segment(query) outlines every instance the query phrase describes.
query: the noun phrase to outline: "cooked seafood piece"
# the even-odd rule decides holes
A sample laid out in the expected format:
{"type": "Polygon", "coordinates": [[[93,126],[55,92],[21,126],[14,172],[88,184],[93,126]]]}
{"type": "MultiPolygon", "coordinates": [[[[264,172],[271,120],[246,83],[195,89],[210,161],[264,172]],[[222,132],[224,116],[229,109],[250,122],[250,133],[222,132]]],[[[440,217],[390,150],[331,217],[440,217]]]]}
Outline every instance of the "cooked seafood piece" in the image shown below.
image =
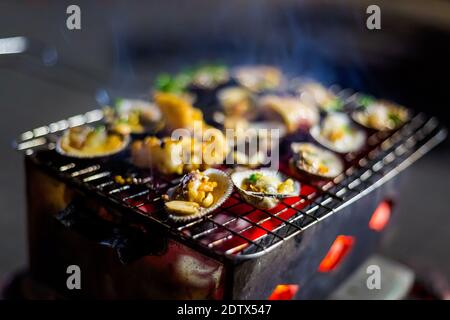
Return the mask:
{"type": "Polygon", "coordinates": [[[247,89],[242,87],[233,86],[222,89],[217,93],[217,98],[226,116],[233,117],[244,117],[248,119],[254,117],[256,113],[253,94],[247,89]]]}
{"type": "Polygon", "coordinates": [[[344,169],[343,161],[334,153],[310,143],[291,143],[291,149],[293,153],[292,164],[295,169],[313,176],[321,178],[333,178],[339,175],[344,169]]]}
{"type": "Polygon", "coordinates": [[[288,133],[292,133],[296,131],[301,127],[306,127],[308,128],[318,123],[319,119],[319,112],[315,106],[304,103],[297,97],[287,96],[286,97],[274,95],[268,95],[261,98],[258,103],[263,111],[263,112],[267,113],[269,118],[279,118],[286,126],[288,133]]]}
{"type": "Polygon", "coordinates": [[[106,122],[110,125],[112,129],[122,134],[141,134],[145,132],[156,131],[161,127],[161,122],[162,116],[158,107],[154,104],[144,100],[132,99],[119,99],[113,108],[107,106],[104,110],[106,122]]]}
{"type": "Polygon", "coordinates": [[[203,140],[199,140],[194,137],[184,137],[177,139],[166,137],[161,140],[156,137],[148,137],[143,140],[134,141],[131,148],[132,163],[137,166],[143,168],[154,168],[158,171],[164,174],[180,174],[200,168],[205,168],[223,163],[228,151],[228,146],[225,138],[221,131],[212,127],[204,131],[203,140]]]}
{"type": "Polygon", "coordinates": [[[180,128],[184,128],[193,131],[195,125],[204,125],[203,115],[200,109],[194,107],[184,99],[174,94],[158,92],[154,96],[155,103],[156,103],[162,112],[162,116],[165,122],[165,128],[169,131],[180,128]]]}
{"type": "Polygon", "coordinates": [[[233,186],[227,174],[220,170],[214,169],[209,169],[202,172],[197,170],[189,173],[182,177],[180,183],[176,186],[168,190],[167,194],[163,196],[165,203],[165,207],[171,218],[176,221],[186,221],[198,218],[212,212],[223,204],[227,198],[232,194],[233,186]]]}
{"type": "Polygon", "coordinates": [[[230,77],[228,69],[225,65],[215,64],[210,64],[206,65],[203,65],[195,69],[191,72],[189,72],[191,77],[191,84],[197,87],[202,88],[209,89],[213,89],[229,81],[230,77]]]}
{"type": "Polygon", "coordinates": [[[355,110],[352,114],[352,118],[358,123],[368,128],[383,131],[392,130],[396,129],[405,123],[409,118],[409,113],[406,108],[388,101],[380,100],[375,100],[365,99],[361,109],[355,110]]]}
{"type": "Polygon", "coordinates": [[[250,170],[234,172],[231,176],[232,181],[238,190],[243,199],[256,207],[263,209],[270,209],[274,207],[279,203],[280,199],[289,197],[298,196],[300,192],[300,186],[299,182],[295,181],[278,171],[266,169],[261,169],[259,170],[250,170]]]}
{"type": "Polygon", "coordinates": [[[323,110],[329,112],[335,111],[339,111],[343,110],[344,102],[335,94],[331,91],[326,88],[321,84],[316,82],[307,82],[301,85],[300,85],[298,89],[303,96],[304,100],[308,101],[312,101],[319,107],[323,110]]]}
{"type": "Polygon", "coordinates": [[[94,127],[85,125],[68,129],[58,141],[56,147],[56,151],[61,154],[67,156],[79,158],[92,158],[109,156],[123,151],[127,146],[129,142],[129,136],[125,136],[118,133],[108,131],[104,126],[94,127]]]}
{"type": "Polygon", "coordinates": [[[138,167],[143,168],[154,168],[159,172],[165,174],[182,174],[185,170],[183,155],[184,150],[191,151],[191,141],[187,139],[179,140],[173,140],[167,137],[161,140],[156,137],[148,137],[143,140],[136,141],[132,144],[131,151],[131,155],[132,163],[138,167]]]}
{"type": "Polygon", "coordinates": [[[281,86],[283,81],[283,76],[281,71],[277,68],[272,66],[260,65],[254,66],[243,66],[235,68],[233,72],[234,77],[239,84],[244,87],[254,92],[260,92],[264,90],[268,90],[275,89],[281,86]]]}
{"type": "Polygon", "coordinates": [[[341,113],[329,113],[321,124],[313,127],[310,131],[311,136],[322,145],[336,152],[343,153],[356,152],[362,148],[366,139],[366,135],[363,130],[361,130],[352,125],[348,115],[341,113]]]}

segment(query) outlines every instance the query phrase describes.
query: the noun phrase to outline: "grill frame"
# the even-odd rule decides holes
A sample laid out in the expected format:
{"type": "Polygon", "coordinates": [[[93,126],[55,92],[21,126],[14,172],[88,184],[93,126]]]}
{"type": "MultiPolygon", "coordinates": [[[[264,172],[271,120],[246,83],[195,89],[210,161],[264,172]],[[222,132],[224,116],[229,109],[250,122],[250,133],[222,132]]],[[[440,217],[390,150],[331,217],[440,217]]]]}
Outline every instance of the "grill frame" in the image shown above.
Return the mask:
{"type": "MultiPolygon", "coordinates": [[[[311,194],[300,196],[297,203],[289,203],[287,199],[282,201],[284,208],[276,213],[254,208],[242,215],[238,215],[229,208],[243,204],[253,207],[240,199],[235,191],[231,197],[236,203],[222,210],[236,217],[224,223],[219,223],[213,219],[219,212],[213,213],[202,218],[180,226],[159,217],[157,212],[162,213],[162,206],[151,215],[145,214],[139,208],[146,204],[130,206],[126,201],[151,194],[150,190],[142,190],[120,199],[117,195],[141,187],[125,185],[110,189],[106,187],[116,184],[111,177],[122,172],[113,173],[112,168],[105,167],[106,171],[101,171],[103,163],[95,160],[86,161],[60,157],[53,151],[58,135],[68,128],[85,124],[102,121],[102,111],[97,109],[83,115],[79,115],[25,132],[15,144],[17,150],[25,152],[26,156],[45,171],[107,205],[165,232],[179,242],[220,261],[238,261],[258,258],[272,251],[283,243],[291,240],[312,226],[333,214],[337,213],[376,189],[394,177],[446,138],[447,130],[440,126],[437,120],[422,113],[415,114],[406,124],[397,130],[389,133],[375,133],[368,138],[370,150],[353,165],[340,175],[320,188],[316,187],[314,193],[319,195],[314,198],[311,194]],[[201,243],[198,239],[202,235],[206,235],[220,228],[228,233],[223,239],[216,239],[215,242],[238,238],[245,241],[247,245],[239,250],[225,252],[212,249],[210,245],[201,243]],[[48,149],[57,158],[67,161],[55,170],[55,166],[44,162],[36,156],[35,150],[48,149]],[[193,235],[189,235],[184,231],[196,225],[213,224],[214,228],[204,230],[193,235]],[[246,238],[242,233],[253,228],[259,229],[266,233],[256,239],[246,238]],[[237,232],[227,226],[240,219],[250,225],[237,232]],[[264,213],[267,217],[256,222],[246,217],[257,211],[264,213]],[[273,229],[261,226],[264,222],[276,220],[282,224],[273,229]],[[278,216],[288,209],[298,211],[286,219],[278,216]],[[110,179],[93,187],[89,183],[106,179],[110,179]],[[296,208],[298,203],[311,202],[304,208],[296,208]],[[77,163],[90,165],[77,169],[77,163]],[[110,190],[105,194],[104,189],[110,190]]],[[[160,183],[170,186],[174,181],[166,179],[160,183]]],[[[303,186],[310,185],[301,181],[303,186]]],[[[356,159],[346,159],[352,162],[356,159]]]]}

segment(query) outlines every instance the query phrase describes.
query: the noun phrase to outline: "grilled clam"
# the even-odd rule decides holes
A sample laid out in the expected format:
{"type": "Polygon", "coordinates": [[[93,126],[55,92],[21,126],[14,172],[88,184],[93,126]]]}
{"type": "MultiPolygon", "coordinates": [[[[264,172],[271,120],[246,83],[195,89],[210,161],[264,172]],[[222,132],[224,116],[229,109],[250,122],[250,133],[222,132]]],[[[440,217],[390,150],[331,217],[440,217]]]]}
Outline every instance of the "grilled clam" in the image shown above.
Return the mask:
{"type": "Polygon", "coordinates": [[[314,81],[307,81],[297,87],[297,91],[302,94],[304,99],[315,103],[318,107],[324,111],[329,112],[341,111],[344,107],[344,102],[334,93],[319,83],[314,81]]]}
{"type": "Polygon", "coordinates": [[[310,129],[310,134],[315,140],[324,146],[338,153],[346,153],[359,151],[363,146],[366,140],[366,135],[364,131],[352,126],[350,119],[345,113],[329,113],[321,124],[315,126],[310,129]]]}
{"type": "Polygon", "coordinates": [[[228,151],[228,146],[225,138],[221,131],[214,128],[206,128],[203,133],[203,137],[200,138],[187,136],[176,139],[172,137],[165,137],[161,139],[154,136],[149,136],[142,140],[134,141],[131,147],[131,160],[133,164],[141,168],[153,168],[164,174],[175,174],[180,175],[195,169],[204,168],[202,169],[221,164],[224,160],[228,151]]]}
{"type": "Polygon", "coordinates": [[[295,170],[301,173],[306,173],[309,177],[323,179],[331,179],[337,176],[344,170],[344,166],[342,160],[334,153],[310,143],[292,143],[291,148],[293,155],[290,164],[293,168],[295,170]]]}
{"type": "Polygon", "coordinates": [[[242,86],[254,92],[260,92],[266,90],[270,90],[278,88],[282,85],[284,79],[281,70],[277,68],[272,66],[262,65],[258,65],[254,66],[244,66],[238,67],[233,70],[233,76],[238,83],[242,86]]]}
{"type": "Polygon", "coordinates": [[[168,190],[166,195],[164,195],[165,204],[165,208],[172,220],[179,222],[184,222],[199,218],[212,212],[221,206],[227,199],[231,195],[233,188],[232,182],[226,173],[217,169],[208,169],[202,172],[197,170],[189,173],[182,177],[180,183],[176,186],[168,190]]]}
{"type": "Polygon", "coordinates": [[[245,88],[236,86],[227,87],[218,91],[217,95],[217,99],[224,112],[226,116],[238,118],[239,117],[253,118],[256,112],[254,103],[254,99],[253,95],[250,90],[245,88]]]}
{"type": "Polygon", "coordinates": [[[85,125],[67,129],[64,134],[59,138],[56,147],[56,151],[62,155],[77,158],[96,158],[110,156],[118,153],[124,150],[128,146],[130,139],[129,135],[124,135],[114,132],[110,132],[103,126],[94,127],[85,125]]]}
{"type": "Polygon", "coordinates": [[[282,198],[298,196],[300,192],[300,183],[275,170],[263,169],[258,170],[247,170],[234,172],[231,176],[231,180],[238,190],[244,200],[258,208],[263,209],[270,209],[276,206],[282,198]]]}
{"type": "Polygon", "coordinates": [[[112,129],[122,134],[141,134],[147,132],[154,132],[161,128],[162,124],[162,116],[158,107],[154,104],[144,100],[134,99],[119,99],[113,108],[107,106],[104,110],[106,122],[109,124],[112,129]]]}
{"type": "Polygon", "coordinates": [[[366,100],[362,108],[353,112],[352,117],[356,122],[367,128],[382,131],[395,130],[406,122],[409,118],[409,113],[406,108],[388,101],[380,100],[366,100]]]}
{"type": "Polygon", "coordinates": [[[281,120],[285,125],[288,132],[292,133],[301,127],[306,127],[308,128],[318,123],[319,119],[319,112],[315,106],[302,102],[299,98],[290,96],[266,95],[259,100],[259,104],[261,108],[268,116],[268,118],[273,118],[281,120]]]}

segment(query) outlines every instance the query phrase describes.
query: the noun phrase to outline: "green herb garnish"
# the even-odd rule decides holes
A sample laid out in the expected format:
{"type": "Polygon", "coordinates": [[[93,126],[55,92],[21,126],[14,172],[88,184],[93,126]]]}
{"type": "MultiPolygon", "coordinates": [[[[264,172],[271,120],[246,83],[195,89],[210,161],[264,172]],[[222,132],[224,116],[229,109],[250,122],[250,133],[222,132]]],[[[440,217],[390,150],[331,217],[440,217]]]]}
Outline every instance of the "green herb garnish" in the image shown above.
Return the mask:
{"type": "Polygon", "coordinates": [[[164,73],[157,76],[154,86],[156,90],[163,92],[174,93],[183,93],[187,88],[192,78],[186,74],[182,73],[178,74],[179,75],[172,76],[166,73],[164,73]]]}
{"type": "Polygon", "coordinates": [[[359,95],[357,99],[357,104],[358,104],[364,108],[366,108],[375,102],[375,98],[369,95],[359,95]]]}
{"type": "Polygon", "coordinates": [[[396,113],[389,113],[388,116],[389,120],[393,122],[394,126],[396,127],[402,124],[403,121],[402,120],[396,113]]]}
{"type": "Polygon", "coordinates": [[[159,74],[156,79],[154,85],[155,89],[162,92],[175,93],[179,94],[187,91],[188,87],[196,80],[203,75],[209,75],[213,81],[220,82],[224,81],[228,76],[228,69],[225,65],[219,64],[205,64],[195,67],[191,68],[187,68],[182,71],[178,73],[173,75],[166,73],[159,74]]]}
{"type": "Polygon", "coordinates": [[[262,176],[262,174],[258,173],[254,173],[249,176],[249,182],[252,184],[256,184],[256,183],[262,176]]]}
{"type": "Polygon", "coordinates": [[[100,125],[94,127],[94,132],[97,134],[102,132],[105,131],[106,128],[104,127],[106,126],[100,125]]]}
{"type": "Polygon", "coordinates": [[[339,98],[336,98],[329,102],[324,106],[326,110],[339,111],[341,111],[342,110],[344,106],[344,102],[343,100],[339,98]]]}

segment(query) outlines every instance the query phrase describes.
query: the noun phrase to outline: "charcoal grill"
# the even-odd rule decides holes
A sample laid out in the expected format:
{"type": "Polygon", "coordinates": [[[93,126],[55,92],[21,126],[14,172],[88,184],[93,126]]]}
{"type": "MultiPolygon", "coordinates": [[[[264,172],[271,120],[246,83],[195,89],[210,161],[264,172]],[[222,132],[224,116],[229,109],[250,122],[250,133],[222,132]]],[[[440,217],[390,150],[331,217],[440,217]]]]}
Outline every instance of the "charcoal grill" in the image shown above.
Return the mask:
{"type": "MultiPolygon", "coordinates": [[[[414,114],[408,122],[396,131],[372,133],[367,140],[367,146],[361,154],[347,154],[347,169],[332,181],[317,186],[302,180],[302,191],[299,197],[285,199],[272,210],[260,210],[243,201],[235,191],[218,211],[197,220],[181,224],[170,221],[163,209],[160,195],[176,182],[175,178],[152,175],[150,171],[137,169],[129,161],[129,155],[96,160],[79,160],[62,157],[55,152],[55,144],[62,131],[78,125],[101,122],[103,117],[101,109],[86,113],[23,133],[16,143],[17,149],[25,153],[27,184],[30,266],[31,275],[38,281],[48,284],[66,297],[113,298],[151,298],[266,299],[283,289],[294,288],[295,298],[324,298],[375,249],[384,228],[371,228],[374,213],[381,204],[395,205],[398,182],[396,176],[446,137],[446,130],[440,126],[437,120],[422,113],[414,114]],[[79,265],[82,271],[82,290],[68,290],[66,286],[66,267],[73,264],[79,265]],[[113,178],[118,175],[133,177],[136,183],[120,184],[113,178]]],[[[289,175],[289,170],[282,159],[280,169],[289,175]]]]}

